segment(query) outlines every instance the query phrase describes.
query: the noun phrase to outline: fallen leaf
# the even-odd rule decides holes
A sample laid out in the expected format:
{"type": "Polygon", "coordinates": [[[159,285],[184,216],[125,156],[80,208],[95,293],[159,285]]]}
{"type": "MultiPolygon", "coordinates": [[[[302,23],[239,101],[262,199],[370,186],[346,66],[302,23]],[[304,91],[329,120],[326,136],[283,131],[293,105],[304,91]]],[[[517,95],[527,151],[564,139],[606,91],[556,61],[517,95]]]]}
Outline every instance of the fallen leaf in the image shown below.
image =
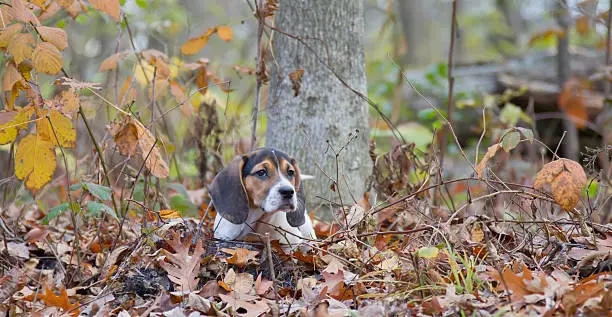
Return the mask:
{"type": "Polygon", "coordinates": [[[196,290],[199,280],[196,276],[199,272],[201,257],[204,253],[204,249],[201,240],[197,241],[192,254],[189,254],[191,238],[186,238],[182,243],[180,239],[180,233],[174,231],[170,240],[165,240],[175,252],[173,253],[163,248],[163,252],[166,256],[166,260],[159,263],[162,268],[168,272],[168,278],[178,285],[178,290],[184,294],[196,290]]]}
{"type": "Polygon", "coordinates": [[[31,294],[23,299],[29,301],[39,300],[46,304],[44,305],[50,306],[57,307],[63,310],[64,312],[71,311],[70,316],[78,316],[80,312],[78,303],[72,304],[70,301],[65,287],[63,285],[60,289],[60,294],[56,295],[53,290],[45,284],[43,287],[43,291],[36,294],[31,294]]]}
{"type": "Polygon", "coordinates": [[[229,264],[235,265],[239,267],[245,267],[251,261],[257,264],[256,260],[259,253],[258,251],[253,251],[243,248],[230,249],[228,248],[223,248],[220,250],[233,256],[225,259],[229,264]]]}
{"type": "Polygon", "coordinates": [[[179,212],[174,210],[165,209],[159,211],[160,218],[165,219],[173,219],[180,218],[181,216],[179,212]]]}

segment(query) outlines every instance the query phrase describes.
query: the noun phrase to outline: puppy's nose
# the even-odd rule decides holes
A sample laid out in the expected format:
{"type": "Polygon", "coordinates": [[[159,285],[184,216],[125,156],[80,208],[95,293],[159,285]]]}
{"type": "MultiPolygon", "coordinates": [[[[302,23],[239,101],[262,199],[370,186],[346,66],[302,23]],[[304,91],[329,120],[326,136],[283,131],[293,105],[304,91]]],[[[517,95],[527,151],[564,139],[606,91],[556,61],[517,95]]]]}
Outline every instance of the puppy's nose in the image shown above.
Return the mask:
{"type": "Polygon", "coordinates": [[[287,199],[291,199],[292,198],[294,193],[294,189],[292,187],[286,186],[287,187],[283,187],[279,188],[279,192],[282,197],[283,198],[287,199]]]}

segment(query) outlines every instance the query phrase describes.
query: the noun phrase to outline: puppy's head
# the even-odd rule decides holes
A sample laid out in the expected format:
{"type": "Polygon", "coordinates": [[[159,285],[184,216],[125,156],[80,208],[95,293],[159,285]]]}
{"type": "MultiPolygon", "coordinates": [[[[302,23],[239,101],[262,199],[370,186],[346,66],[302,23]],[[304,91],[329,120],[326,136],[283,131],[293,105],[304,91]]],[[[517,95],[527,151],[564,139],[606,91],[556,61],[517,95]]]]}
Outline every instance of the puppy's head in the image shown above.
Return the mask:
{"type": "Polygon", "coordinates": [[[215,209],[225,218],[235,224],[241,224],[247,220],[249,208],[259,208],[265,212],[286,212],[289,224],[295,227],[302,225],[305,221],[305,197],[300,179],[300,171],[296,161],[283,152],[270,148],[261,148],[231,161],[215,178],[209,188],[215,209]]]}

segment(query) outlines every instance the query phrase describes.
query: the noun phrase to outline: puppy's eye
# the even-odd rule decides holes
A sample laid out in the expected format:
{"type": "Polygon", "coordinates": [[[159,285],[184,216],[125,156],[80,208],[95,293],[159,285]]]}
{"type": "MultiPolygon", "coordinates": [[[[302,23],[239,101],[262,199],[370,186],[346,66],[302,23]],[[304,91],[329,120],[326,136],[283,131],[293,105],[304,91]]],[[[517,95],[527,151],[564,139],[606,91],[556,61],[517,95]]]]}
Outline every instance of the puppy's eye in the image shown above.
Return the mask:
{"type": "Polygon", "coordinates": [[[260,177],[263,177],[267,175],[267,171],[264,169],[260,169],[262,170],[258,170],[255,174],[260,177]]]}
{"type": "Polygon", "coordinates": [[[295,175],[295,171],[293,170],[288,170],[287,173],[288,176],[293,177],[295,175]]]}

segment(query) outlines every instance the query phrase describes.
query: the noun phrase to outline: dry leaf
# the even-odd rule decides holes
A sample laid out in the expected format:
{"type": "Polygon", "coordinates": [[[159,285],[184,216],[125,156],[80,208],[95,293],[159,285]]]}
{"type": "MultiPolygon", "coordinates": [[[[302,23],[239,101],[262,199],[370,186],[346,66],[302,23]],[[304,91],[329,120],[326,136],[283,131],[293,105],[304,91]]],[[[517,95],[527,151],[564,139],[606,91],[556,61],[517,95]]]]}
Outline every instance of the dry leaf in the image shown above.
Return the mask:
{"type": "Polygon", "coordinates": [[[165,219],[173,219],[180,218],[181,216],[179,212],[174,210],[164,209],[165,210],[160,210],[159,213],[160,218],[165,219]]]}
{"type": "Polygon", "coordinates": [[[133,77],[132,76],[128,76],[122,85],[120,93],[118,102],[122,104],[124,104],[129,103],[137,99],[138,94],[132,82],[133,77]],[[128,91],[129,88],[129,93],[128,91]]]}
{"type": "Polygon", "coordinates": [[[299,93],[301,86],[302,77],[304,73],[304,69],[297,69],[293,72],[288,75],[290,80],[292,84],[292,88],[294,91],[294,95],[296,98],[299,94],[299,93]]]}
{"type": "Polygon", "coordinates": [[[482,175],[487,163],[497,152],[501,147],[500,143],[496,143],[488,148],[487,152],[485,155],[476,167],[476,170],[479,178],[482,178],[482,175]]]}
{"type": "Polygon", "coordinates": [[[587,179],[584,170],[580,164],[569,159],[561,158],[561,159],[548,163],[537,173],[534,183],[534,187],[539,190],[548,189],[557,204],[559,204],[564,210],[568,211],[576,207],[583,192],[583,187],[587,186],[587,179]]]}
{"type": "Polygon", "coordinates": [[[41,189],[45,184],[49,182],[56,169],[56,156],[53,143],[44,138],[34,134],[29,134],[19,142],[15,156],[15,176],[21,180],[26,180],[25,184],[28,189],[35,192],[41,189]]]}
{"type": "Polygon", "coordinates": [[[563,30],[559,28],[550,28],[543,31],[533,34],[529,41],[530,46],[536,43],[536,42],[549,40],[552,38],[558,38],[558,37],[562,38],[566,35],[565,34],[563,30]]]}
{"type": "Polygon", "coordinates": [[[66,32],[63,29],[54,27],[41,26],[37,28],[44,41],[48,42],[54,45],[57,49],[61,51],[65,49],[68,45],[67,36],[66,32]]]}
{"type": "Polygon", "coordinates": [[[153,93],[155,94],[155,100],[157,100],[160,98],[165,96],[168,88],[169,82],[167,79],[161,78],[155,78],[155,90],[153,91],[153,85],[150,85],[148,89],[148,94],[149,100],[153,100],[153,93]]]}
{"type": "Polygon", "coordinates": [[[220,250],[233,256],[225,259],[227,263],[235,265],[239,267],[245,267],[251,261],[257,264],[256,260],[259,253],[258,251],[252,251],[247,249],[241,248],[231,249],[227,248],[223,248],[220,250]]]}
{"type": "Polygon", "coordinates": [[[14,36],[22,31],[23,27],[23,24],[19,23],[15,23],[4,28],[0,31],[0,47],[7,47],[11,41],[13,37],[14,36]]]}
{"type": "Polygon", "coordinates": [[[55,101],[54,104],[62,113],[66,114],[70,114],[78,110],[80,106],[79,96],[74,88],[70,88],[62,91],[59,95],[55,97],[55,101]]]}
{"type": "Polygon", "coordinates": [[[202,241],[198,240],[192,254],[189,254],[190,244],[191,239],[188,237],[182,243],[180,240],[180,233],[174,232],[171,239],[165,241],[171,246],[175,253],[171,253],[170,251],[163,249],[164,254],[165,253],[167,262],[163,261],[158,264],[168,272],[168,278],[173,282],[177,284],[180,292],[187,293],[197,289],[199,280],[196,276],[199,272],[201,256],[203,255],[204,251],[202,241]]]}
{"type": "Polygon", "coordinates": [[[44,291],[36,294],[31,294],[23,299],[29,301],[39,300],[46,304],[44,305],[51,306],[61,308],[64,312],[71,311],[70,316],[78,316],[80,312],[78,303],[72,304],[70,301],[65,287],[63,285],[60,289],[60,295],[55,295],[54,291],[46,285],[43,285],[44,291]]]}
{"type": "Polygon", "coordinates": [[[117,129],[117,130],[114,134],[114,140],[118,148],[120,153],[125,156],[134,156],[138,147],[138,131],[136,127],[133,123],[128,123],[123,126],[117,129]]]}
{"type": "Polygon", "coordinates": [[[232,30],[230,27],[226,26],[219,26],[217,29],[218,37],[225,41],[231,41],[232,39],[232,30]]]}
{"type": "Polygon", "coordinates": [[[580,128],[584,127],[585,122],[588,122],[589,116],[588,118],[587,107],[588,99],[592,94],[592,90],[589,83],[584,81],[581,81],[575,78],[572,78],[565,82],[562,90],[558,98],[558,104],[560,109],[564,111],[575,124],[580,128]]]}
{"type": "Polygon", "coordinates": [[[102,63],[99,68],[99,71],[102,72],[115,69],[117,68],[119,62],[125,58],[129,55],[129,51],[123,51],[114,54],[106,58],[102,63]]]}
{"type": "Polygon", "coordinates": [[[206,94],[209,83],[209,79],[208,72],[205,66],[201,66],[203,67],[200,67],[196,78],[196,82],[198,89],[198,90],[202,95],[206,94]]]}
{"type": "Polygon", "coordinates": [[[34,51],[32,60],[33,58],[34,67],[39,71],[45,73],[49,75],[54,75],[60,72],[62,67],[63,62],[61,53],[53,44],[46,42],[40,42],[34,51]]]}
{"type": "Polygon", "coordinates": [[[170,91],[172,95],[176,98],[177,104],[180,104],[182,112],[186,116],[190,116],[193,114],[194,108],[190,101],[185,94],[184,88],[178,83],[176,81],[170,80],[170,91]]]}
{"type": "Polygon", "coordinates": [[[30,33],[18,33],[20,34],[15,34],[9,42],[7,49],[10,54],[13,55],[14,60],[17,65],[24,61],[24,60],[32,58],[33,52],[32,46],[35,44],[35,40],[34,36],[30,33]]]}
{"type": "Polygon", "coordinates": [[[23,83],[23,78],[19,71],[14,63],[10,62],[6,64],[6,70],[2,79],[2,91],[11,91],[15,85],[16,83],[21,82],[23,83]]]}
{"type": "Polygon", "coordinates": [[[89,0],[90,4],[95,8],[104,13],[108,15],[116,21],[119,22],[120,20],[120,0],[89,0]]]}
{"type": "Polygon", "coordinates": [[[588,34],[590,30],[590,18],[587,16],[582,16],[577,19],[576,18],[575,24],[576,32],[581,35],[584,36],[588,34]]]}

